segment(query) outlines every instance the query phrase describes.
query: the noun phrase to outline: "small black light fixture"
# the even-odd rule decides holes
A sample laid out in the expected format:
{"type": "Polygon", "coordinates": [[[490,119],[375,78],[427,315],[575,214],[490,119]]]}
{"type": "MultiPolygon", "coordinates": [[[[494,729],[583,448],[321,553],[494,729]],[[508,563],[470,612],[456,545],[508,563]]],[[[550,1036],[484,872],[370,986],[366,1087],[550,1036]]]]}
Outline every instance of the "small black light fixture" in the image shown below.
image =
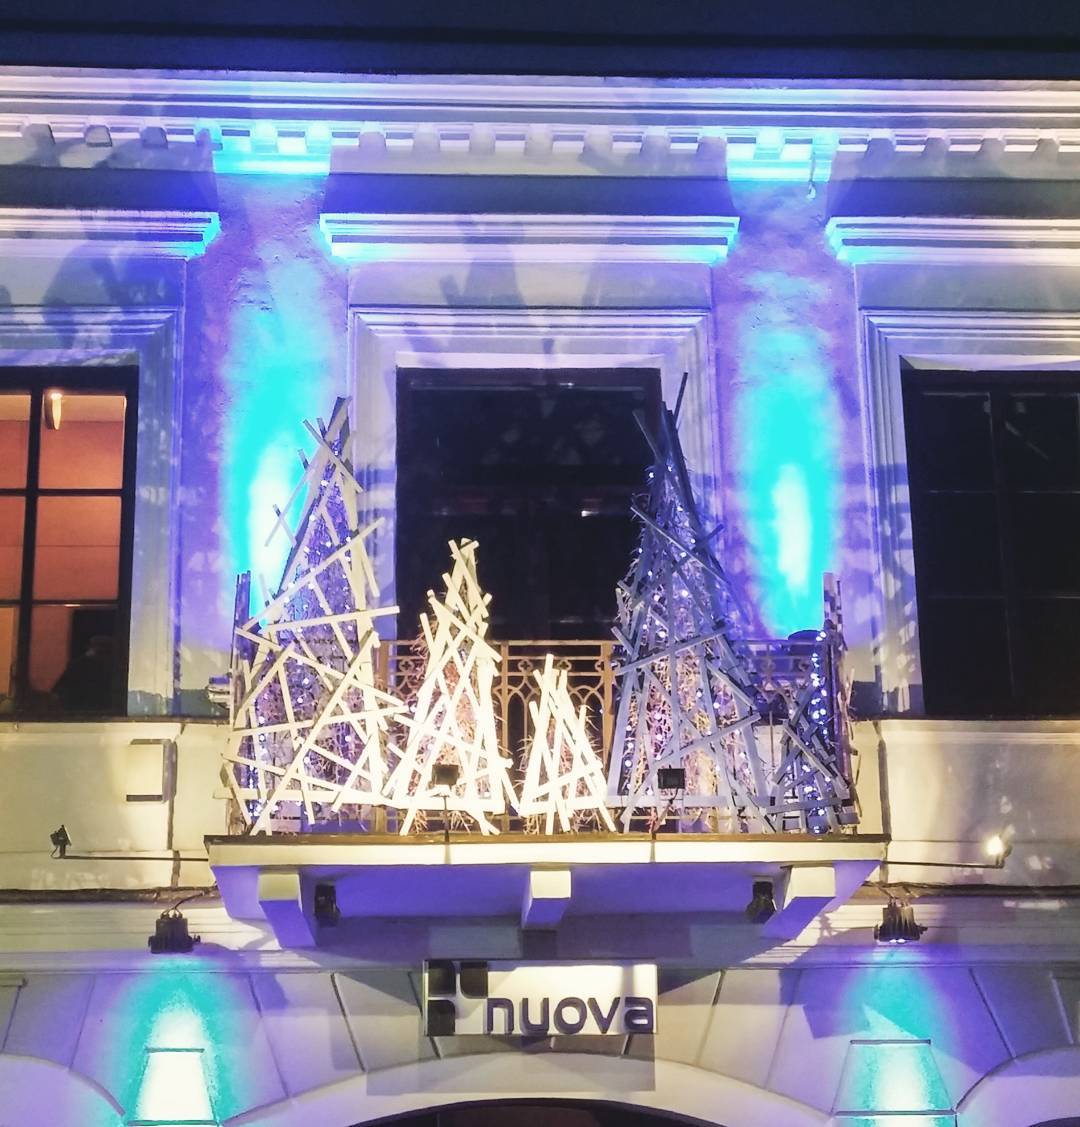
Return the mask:
{"type": "Polygon", "coordinates": [[[190,936],[187,918],[179,911],[180,904],[203,894],[196,893],[179,901],[160,915],[156,921],[154,934],[148,937],[148,945],[150,952],[155,954],[168,953],[190,953],[195,945],[201,941],[201,936],[190,936]]]}
{"type": "Polygon", "coordinates": [[[460,775],[460,765],[453,763],[435,763],[432,770],[432,787],[452,789],[457,783],[460,775]]]}
{"type": "Polygon", "coordinates": [[[434,763],[432,770],[432,788],[436,793],[441,794],[444,808],[444,841],[449,844],[450,836],[450,824],[448,804],[449,796],[459,779],[461,767],[458,763],[434,763]]]}
{"type": "Polygon", "coordinates": [[[662,791],[680,791],[685,790],[686,780],[686,770],[682,767],[662,767],[657,770],[657,788],[662,791]]]}
{"type": "Polygon", "coordinates": [[[332,883],[320,883],[315,885],[314,891],[313,904],[314,917],[320,926],[329,927],[336,926],[340,919],[341,914],[336,897],[336,886],[332,883]]]}
{"type": "Polygon", "coordinates": [[[72,843],[70,836],[63,823],[57,829],[50,833],[50,841],[53,847],[51,855],[54,858],[64,859],[68,848],[72,843]]]}
{"type": "Polygon", "coordinates": [[[748,921],[754,924],[765,924],[776,912],[773,884],[772,880],[754,880],[752,886],[752,898],[745,910],[745,914],[748,921]]]}
{"type": "Polygon", "coordinates": [[[915,920],[913,908],[906,902],[890,896],[883,910],[882,923],[874,928],[874,941],[896,945],[919,941],[926,928],[915,920]]]}

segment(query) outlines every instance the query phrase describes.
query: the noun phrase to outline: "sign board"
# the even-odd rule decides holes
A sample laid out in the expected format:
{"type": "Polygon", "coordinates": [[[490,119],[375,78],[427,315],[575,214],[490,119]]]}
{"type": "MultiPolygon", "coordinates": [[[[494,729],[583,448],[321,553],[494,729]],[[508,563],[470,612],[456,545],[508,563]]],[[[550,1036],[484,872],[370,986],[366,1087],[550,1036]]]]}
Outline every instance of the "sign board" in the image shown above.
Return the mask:
{"type": "Polygon", "coordinates": [[[423,965],[423,998],[424,1034],[431,1036],[478,1035],[552,1036],[652,1034],[656,1033],[657,971],[655,964],[617,963],[546,964],[503,961],[432,960],[423,965]]]}

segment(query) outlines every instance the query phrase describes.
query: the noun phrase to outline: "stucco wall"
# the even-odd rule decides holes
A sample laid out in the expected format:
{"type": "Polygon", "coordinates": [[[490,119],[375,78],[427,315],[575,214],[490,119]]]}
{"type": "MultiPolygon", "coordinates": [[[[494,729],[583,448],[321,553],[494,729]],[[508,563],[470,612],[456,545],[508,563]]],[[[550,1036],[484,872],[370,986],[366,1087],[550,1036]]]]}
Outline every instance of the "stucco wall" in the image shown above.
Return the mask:
{"type": "MultiPolygon", "coordinates": [[[[341,1127],[406,1110],[472,1099],[537,1095],[607,1099],[691,1114],[727,1127],[773,1127],[777,1124],[891,1123],[874,1115],[923,1114],[920,1123],[956,1123],[964,1127],[1025,1127],[1076,1094],[1076,967],[976,965],[874,965],[663,971],[656,1037],[564,1037],[526,1047],[513,1038],[425,1038],[421,1030],[417,973],[404,969],[349,969],[285,973],[229,971],[226,954],[206,952],[199,958],[167,960],[124,973],[29,973],[0,981],[0,1091],[17,1092],[31,1109],[55,1097],[63,1082],[26,1099],[44,1061],[70,1070],[68,1083],[90,1085],[119,1108],[118,1123],[155,1098],[151,1088],[164,1082],[146,1072],[147,1050],[196,1050],[216,1121],[270,1126],[312,1122],[341,1127]],[[1030,1099],[1011,1081],[995,1100],[993,1073],[1019,1070],[1028,1078],[1030,1099]]],[[[55,1111],[49,1127],[86,1127],[76,1112],[55,1111]]],[[[169,1097],[175,1115],[184,1109],[191,1094],[175,1088],[169,1097]]],[[[179,1058],[166,1054],[165,1074],[179,1058]]]]}

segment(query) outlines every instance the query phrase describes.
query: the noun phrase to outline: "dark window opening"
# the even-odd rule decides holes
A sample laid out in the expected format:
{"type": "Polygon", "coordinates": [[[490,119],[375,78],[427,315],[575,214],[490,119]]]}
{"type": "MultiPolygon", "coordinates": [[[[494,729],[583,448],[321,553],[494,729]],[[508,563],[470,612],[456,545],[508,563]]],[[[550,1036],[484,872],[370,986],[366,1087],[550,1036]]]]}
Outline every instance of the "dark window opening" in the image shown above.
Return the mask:
{"type": "Polygon", "coordinates": [[[908,370],[904,376],[904,406],[924,698],[927,714],[947,716],[1037,716],[1075,714],[1080,710],[1080,378],[1074,373],[957,373],[908,370]]]}
{"type": "Polygon", "coordinates": [[[398,389],[396,578],[400,637],[416,636],[428,589],[436,589],[449,564],[448,540],[469,537],[477,540],[479,580],[491,596],[491,638],[498,640],[607,638],[615,615],[615,583],[627,573],[639,532],[630,510],[631,500],[644,491],[651,452],[634,416],[639,411],[655,426],[660,400],[658,372],[650,370],[561,370],[553,371],[399,371],[398,389]]]}
{"type": "Polygon", "coordinates": [[[125,713],[133,519],[137,373],[130,368],[0,369],[0,711],[34,715],[69,714],[117,715],[125,713]]]}

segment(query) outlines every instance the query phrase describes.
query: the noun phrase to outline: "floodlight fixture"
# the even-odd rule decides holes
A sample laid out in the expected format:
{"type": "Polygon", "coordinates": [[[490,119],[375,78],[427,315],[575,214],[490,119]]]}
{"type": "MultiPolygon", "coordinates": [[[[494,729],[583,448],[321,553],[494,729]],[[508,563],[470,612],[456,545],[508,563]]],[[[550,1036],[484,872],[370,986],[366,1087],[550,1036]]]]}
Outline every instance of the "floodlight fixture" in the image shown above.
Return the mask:
{"type": "Polygon", "coordinates": [[[434,788],[443,788],[452,789],[457,783],[460,776],[460,765],[455,763],[435,763],[432,769],[432,784],[434,788]]]}
{"type": "Polygon", "coordinates": [[[190,953],[195,945],[201,941],[201,936],[190,936],[187,918],[174,906],[161,914],[156,921],[154,934],[148,937],[148,945],[150,952],[155,954],[168,953],[190,953]]]}
{"type": "Polygon", "coordinates": [[[756,924],[762,924],[768,921],[776,912],[773,882],[769,880],[755,880],[752,885],[752,898],[745,910],[745,914],[749,922],[756,924]]]}
{"type": "Polygon", "coordinates": [[[432,788],[435,793],[441,796],[443,801],[444,819],[443,825],[444,841],[449,845],[450,835],[450,817],[448,804],[450,795],[453,789],[457,784],[461,771],[459,763],[434,763],[432,770],[432,788]]]}
{"type": "Polygon", "coordinates": [[[59,430],[61,425],[63,396],[60,390],[53,389],[45,392],[44,403],[44,415],[47,430],[59,430]]]}
{"type": "Polygon", "coordinates": [[[895,945],[918,942],[927,929],[915,920],[913,908],[905,901],[891,897],[883,909],[882,923],[874,929],[874,941],[895,945]]]}
{"type": "Polygon", "coordinates": [[[50,841],[53,847],[51,856],[55,858],[64,859],[68,848],[72,843],[70,836],[63,823],[57,829],[50,833],[50,841]]]}
{"type": "Polygon", "coordinates": [[[319,925],[328,927],[337,925],[341,915],[336,896],[336,886],[332,883],[320,883],[315,885],[313,902],[314,917],[319,925]]]}
{"type": "Polygon", "coordinates": [[[662,791],[684,791],[686,784],[686,770],[682,767],[662,767],[657,770],[656,776],[658,789],[662,791]]]}

